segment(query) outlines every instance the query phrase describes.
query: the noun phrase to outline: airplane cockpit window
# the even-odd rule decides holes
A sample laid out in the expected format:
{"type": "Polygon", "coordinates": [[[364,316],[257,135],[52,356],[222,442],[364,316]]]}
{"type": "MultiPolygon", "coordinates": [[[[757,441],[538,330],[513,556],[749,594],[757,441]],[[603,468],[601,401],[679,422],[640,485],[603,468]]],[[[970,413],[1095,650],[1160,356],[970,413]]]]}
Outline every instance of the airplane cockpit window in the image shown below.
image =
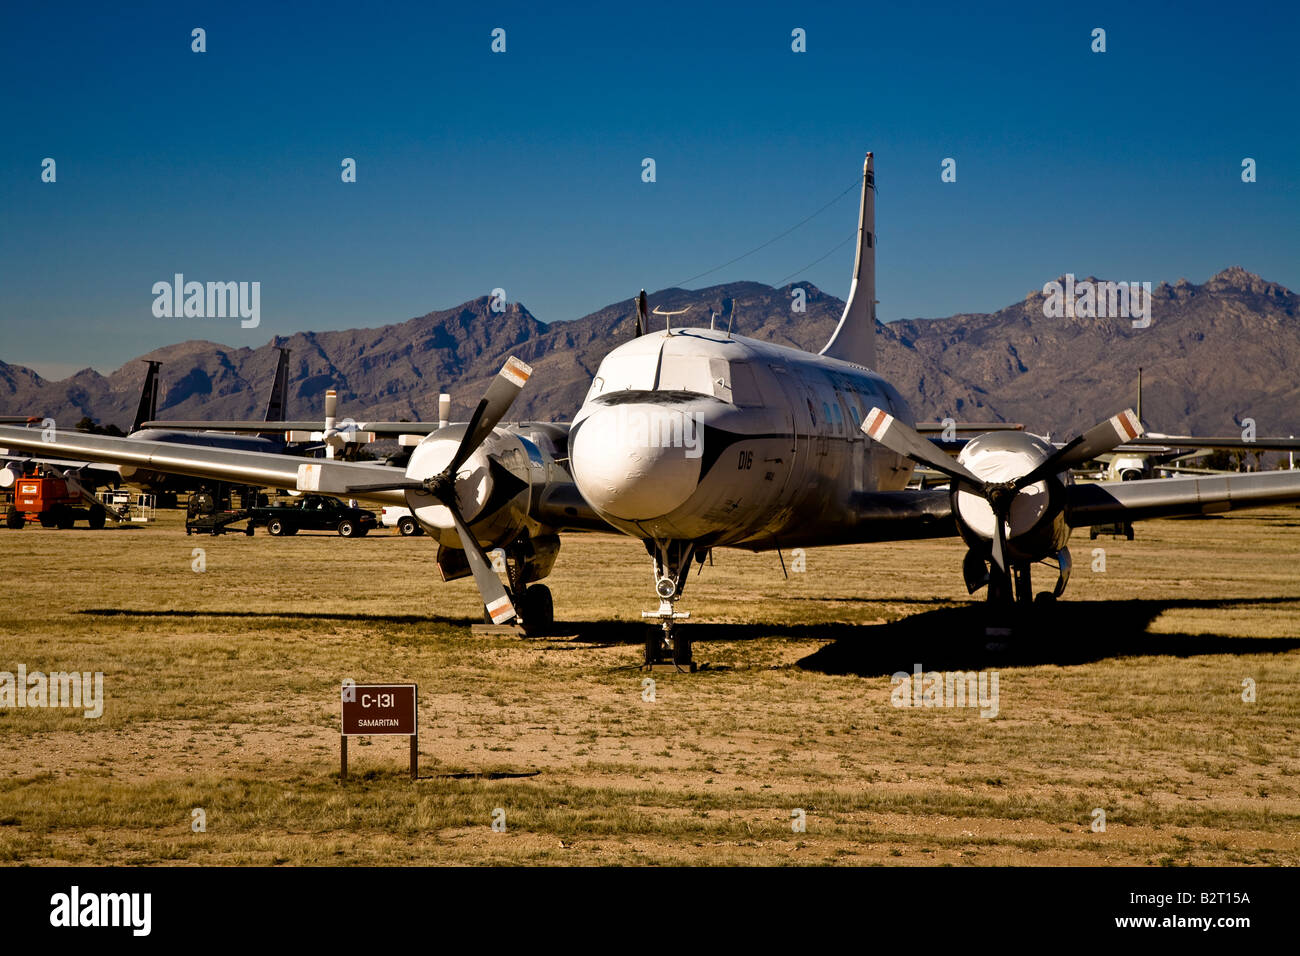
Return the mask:
{"type": "Polygon", "coordinates": [[[601,364],[587,396],[590,399],[602,394],[623,391],[646,391],[654,389],[654,379],[658,357],[655,353],[608,356],[601,364]]]}
{"type": "MultiPolygon", "coordinates": [[[[684,391],[713,396],[722,391],[723,387],[716,384],[713,372],[712,364],[708,357],[695,355],[665,355],[662,361],[659,376],[658,389],[665,391],[684,391]]],[[[727,381],[725,389],[729,401],[730,385],[727,381]]]]}

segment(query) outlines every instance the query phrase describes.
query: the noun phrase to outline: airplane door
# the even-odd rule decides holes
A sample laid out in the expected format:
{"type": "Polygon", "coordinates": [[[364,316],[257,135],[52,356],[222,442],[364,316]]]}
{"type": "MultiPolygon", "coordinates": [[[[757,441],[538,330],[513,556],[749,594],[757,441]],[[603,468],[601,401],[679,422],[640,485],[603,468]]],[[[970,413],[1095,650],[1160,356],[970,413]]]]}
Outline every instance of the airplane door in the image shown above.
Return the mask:
{"type": "Polygon", "coordinates": [[[781,494],[790,486],[797,472],[801,470],[802,461],[799,451],[800,438],[807,435],[807,427],[803,420],[802,404],[803,400],[801,393],[792,379],[788,370],[780,365],[769,364],[768,368],[781,389],[778,399],[791,437],[788,461],[783,482],[780,489],[781,494]]]}

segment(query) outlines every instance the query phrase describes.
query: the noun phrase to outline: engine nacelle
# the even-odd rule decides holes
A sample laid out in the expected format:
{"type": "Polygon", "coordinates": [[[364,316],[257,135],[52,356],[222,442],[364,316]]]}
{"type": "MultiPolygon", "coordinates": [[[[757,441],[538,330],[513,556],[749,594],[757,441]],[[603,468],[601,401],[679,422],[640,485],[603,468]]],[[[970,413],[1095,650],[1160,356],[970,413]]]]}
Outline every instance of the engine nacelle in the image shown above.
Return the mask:
{"type": "MultiPolygon", "coordinates": [[[[1012,562],[1036,561],[1058,554],[1067,544],[1070,532],[1064,516],[1065,488],[1072,480],[1069,471],[1044,479],[1020,490],[1011,504],[1006,532],[1007,557],[1012,562]]],[[[1029,473],[1056,450],[1047,441],[1021,431],[1000,431],[981,435],[967,443],[958,456],[958,461],[977,477],[992,483],[1009,482],[1029,473]]],[[[980,494],[960,488],[953,493],[953,511],[960,534],[972,551],[985,556],[990,555],[995,528],[995,517],[989,502],[980,494]]]]}
{"type": "Polygon", "coordinates": [[[10,462],[0,469],[0,488],[8,489],[13,487],[16,483],[18,479],[22,477],[23,469],[21,465],[17,462],[10,462]]]}
{"type": "MultiPolygon", "coordinates": [[[[523,440],[512,432],[499,428],[491,433],[460,467],[455,482],[460,514],[484,549],[503,547],[514,541],[522,531],[530,529],[529,509],[532,486],[529,479],[529,455],[523,440]]],[[[424,480],[444,470],[459,447],[466,425],[453,425],[428,434],[412,452],[405,474],[412,479],[424,480]]],[[[462,549],[450,511],[427,492],[407,490],[407,505],[429,534],[444,547],[462,549]]]]}

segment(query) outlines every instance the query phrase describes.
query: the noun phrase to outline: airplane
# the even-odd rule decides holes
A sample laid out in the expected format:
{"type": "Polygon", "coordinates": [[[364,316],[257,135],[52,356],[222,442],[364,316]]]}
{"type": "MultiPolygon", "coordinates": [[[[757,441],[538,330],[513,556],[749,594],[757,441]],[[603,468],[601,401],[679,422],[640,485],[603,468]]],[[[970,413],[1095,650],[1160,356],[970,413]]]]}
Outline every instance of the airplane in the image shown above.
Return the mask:
{"type": "MultiPolygon", "coordinates": [[[[1216,450],[1255,452],[1287,451],[1291,453],[1293,462],[1295,451],[1300,450],[1300,441],[1292,437],[1204,437],[1172,435],[1147,431],[1143,436],[1120,446],[1111,453],[1099,456],[1098,461],[1106,466],[1098,478],[1108,481],[1126,481],[1176,474],[1220,474],[1223,470],[1200,468],[1182,464],[1202,457],[1216,450]]],[[[1143,367],[1138,367],[1136,413],[1142,422],[1143,367]]]]}
{"type": "MultiPolygon", "coordinates": [[[[898,389],[872,369],[875,363],[875,186],[873,153],[864,162],[856,257],[848,301],[828,344],[817,354],[708,328],[677,327],[644,332],[606,354],[572,423],[501,423],[531,374],[529,366],[511,355],[466,422],[436,428],[419,441],[401,478],[383,464],[329,460],[297,461],[263,453],[76,435],[55,441],[53,450],[166,471],[408,507],[438,546],[438,564],[445,580],[472,575],[489,620],[545,629],[554,617],[550,595],[540,583],[553,568],[563,532],[617,531],[644,541],[659,609],[641,613],[657,625],[646,645],[646,663],[692,667],[689,629],[677,626],[688,614],[677,610],[690,568],[722,546],[757,551],[959,535],[968,548],[961,569],[969,592],[986,587],[989,606],[1000,612],[1063,594],[1071,572],[1069,537],[1075,528],[1110,522],[1210,513],[1300,501],[1300,473],[1290,471],[1076,485],[1070,469],[1141,437],[1144,428],[1130,409],[1110,417],[1059,447],[1020,429],[991,430],[967,441],[955,459],[915,429],[913,414],[898,389]],[[950,489],[907,489],[916,463],[949,476],[950,489]],[[1056,571],[1055,587],[1034,598],[1030,571],[1040,561],[1056,571]],[[506,551],[506,582],[492,572],[485,548],[506,551]]],[[[0,444],[47,448],[24,430],[0,426],[0,444]]],[[[644,291],[637,300],[638,332],[649,328],[644,291]]]]}
{"type": "MultiPolygon", "coordinates": [[[[103,486],[117,487],[124,479],[155,495],[159,507],[174,507],[178,493],[196,491],[199,487],[189,476],[94,460],[79,461],[39,456],[15,456],[0,454],[0,487],[10,487],[20,477],[38,468],[68,482],[95,507],[101,507],[94,499],[94,489],[103,486]]],[[[139,442],[162,442],[283,454],[286,449],[284,440],[229,435],[204,431],[190,431],[155,427],[158,423],[150,421],[157,413],[160,361],[145,360],[148,368],[133,423],[124,440],[139,442]]],[[[266,409],[266,422],[284,422],[290,349],[278,346],[280,354],[266,409]]],[[[41,424],[41,418],[9,417],[11,421],[23,421],[32,426],[41,424]]],[[[42,442],[41,452],[54,449],[54,442],[42,442]]],[[[108,516],[122,520],[113,508],[106,508],[108,516]]],[[[284,432],[282,423],[275,430],[284,432]]]]}
{"type": "MultiPolygon", "coordinates": [[[[157,362],[150,361],[149,373],[134,424],[126,440],[141,442],[161,442],[282,454],[286,451],[284,439],[230,435],[208,430],[193,430],[169,427],[165,423],[155,422],[157,402],[157,362]]],[[[185,476],[127,466],[117,468],[122,478],[158,496],[159,506],[175,507],[177,494],[199,490],[199,486],[185,476]]],[[[279,353],[276,371],[268,398],[264,419],[266,423],[283,423],[285,419],[290,349],[278,346],[279,353]]],[[[283,433],[283,424],[278,424],[278,430],[283,433]]]]}

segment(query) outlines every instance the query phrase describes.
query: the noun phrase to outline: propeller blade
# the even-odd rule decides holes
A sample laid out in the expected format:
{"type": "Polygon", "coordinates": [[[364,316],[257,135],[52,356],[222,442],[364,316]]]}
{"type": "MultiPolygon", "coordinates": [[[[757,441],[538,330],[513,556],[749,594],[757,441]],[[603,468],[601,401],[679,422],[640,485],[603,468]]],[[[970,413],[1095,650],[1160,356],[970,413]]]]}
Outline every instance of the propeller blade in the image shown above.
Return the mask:
{"type": "Polygon", "coordinates": [[[518,616],[506,589],[491,567],[490,561],[460,515],[458,504],[453,501],[447,504],[463,547],[470,569],[488,614],[494,624],[504,624],[518,616]]]}
{"type": "Polygon", "coordinates": [[[1142,435],[1145,431],[1133,410],[1126,410],[1095,426],[1063,446],[1032,470],[1014,482],[1017,488],[1024,488],[1050,475],[1055,474],[1111,451],[1118,446],[1142,435]]]}
{"type": "Polygon", "coordinates": [[[1005,515],[1000,514],[995,507],[994,511],[995,529],[992,545],[992,555],[993,563],[1004,577],[1007,573],[1007,568],[1005,556],[1005,515]]]}
{"type": "Polygon", "coordinates": [[[332,420],[336,418],[337,406],[337,393],[333,388],[326,391],[325,402],[325,419],[332,420]]]}
{"type": "Polygon", "coordinates": [[[635,336],[639,337],[643,335],[648,327],[647,297],[644,288],[640,293],[636,300],[637,304],[637,312],[635,336]]]}
{"type": "Polygon", "coordinates": [[[464,462],[487,437],[504,416],[527,382],[532,371],[531,367],[511,355],[491,385],[473,413],[460,445],[444,472],[448,476],[454,476],[464,462]]]}
{"type": "Polygon", "coordinates": [[[952,479],[966,483],[978,493],[983,494],[984,483],[958,462],[926,439],[913,429],[878,407],[873,407],[862,422],[861,429],[867,436],[883,445],[890,450],[943,473],[952,479]]]}
{"type": "Polygon", "coordinates": [[[402,478],[389,482],[349,485],[345,487],[337,494],[351,496],[364,495],[368,493],[403,490],[425,491],[426,487],[423,481],[402,478]]]}

